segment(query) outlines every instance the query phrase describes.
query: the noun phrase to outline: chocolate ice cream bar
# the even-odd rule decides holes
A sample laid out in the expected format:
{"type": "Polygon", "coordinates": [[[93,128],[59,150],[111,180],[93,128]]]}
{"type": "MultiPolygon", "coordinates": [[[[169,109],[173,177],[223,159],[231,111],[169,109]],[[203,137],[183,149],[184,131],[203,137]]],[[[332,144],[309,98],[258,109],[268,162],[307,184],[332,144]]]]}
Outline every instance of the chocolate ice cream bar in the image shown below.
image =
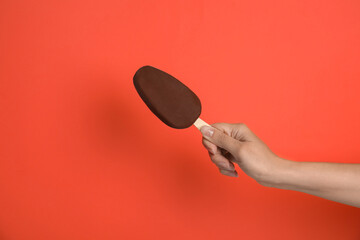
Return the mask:
{"type": "Polygon", "coordinates": [[[138,69],[133,78],[134,85],[139,95],[152,112],[163,122],[169,126],[178,129],[182,129],[190,127],[193,123],[199,130],[204,125],[209,125],[202,121],[199,117],[201,113],[201,103],[197,95],[181,82],[172,76],[156,68],[149,66],[144,66],[138,69]]]}

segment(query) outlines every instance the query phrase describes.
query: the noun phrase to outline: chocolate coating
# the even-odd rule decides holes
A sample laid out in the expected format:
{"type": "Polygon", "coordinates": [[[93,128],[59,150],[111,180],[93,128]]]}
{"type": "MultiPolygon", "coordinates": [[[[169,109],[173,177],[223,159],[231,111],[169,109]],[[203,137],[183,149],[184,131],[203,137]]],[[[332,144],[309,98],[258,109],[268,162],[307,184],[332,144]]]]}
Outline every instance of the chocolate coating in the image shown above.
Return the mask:
{"type": "Polygon", "coordinates": [[[152,112],[162,121],[169,126],[177,129],[181,129],[189,127],[195,122],[200,115],[201,111],[201,102],[194,92],[191,91],[188,87],[172,76],[160,70],[150,66],[144,66],[138,69],[133,78],[134,85],[139,95],[152,112]]]}

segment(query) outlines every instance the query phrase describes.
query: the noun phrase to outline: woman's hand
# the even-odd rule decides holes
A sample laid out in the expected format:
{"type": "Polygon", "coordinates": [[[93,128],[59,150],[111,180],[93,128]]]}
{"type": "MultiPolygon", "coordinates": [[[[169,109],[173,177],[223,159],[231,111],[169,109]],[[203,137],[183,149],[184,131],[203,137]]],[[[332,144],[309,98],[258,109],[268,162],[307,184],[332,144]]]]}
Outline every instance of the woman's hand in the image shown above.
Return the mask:
{"type": "Polygon", "coordinates": [[[262,185],[303,192],[346,204],[358,207],[360,207],[360,164],[316,162],[295,162],[279,158],[244,124],[214,123],[211,127],[205,126],[200,129],[203,135],[203,144],[208,151],[211,159],[224,175],[236,177],[237,173],[233,163],[237,163],[243,171],[262,185]]]}
{"type": "Polygon", "coordinates": [[[257,181],[262,184],[267,185],[274,181],[275,181],[276,174],[288,161],[280,158],[277,156],[244,124],[215,123],[210,127],[205,126],[200,129],[203,135],[203,144],[208,151],[211,159],[218,168],[222,174],[235,177],[238,175],[233,164],[234,163],[238,164],[241,169],[248,175],[257,181]]]}

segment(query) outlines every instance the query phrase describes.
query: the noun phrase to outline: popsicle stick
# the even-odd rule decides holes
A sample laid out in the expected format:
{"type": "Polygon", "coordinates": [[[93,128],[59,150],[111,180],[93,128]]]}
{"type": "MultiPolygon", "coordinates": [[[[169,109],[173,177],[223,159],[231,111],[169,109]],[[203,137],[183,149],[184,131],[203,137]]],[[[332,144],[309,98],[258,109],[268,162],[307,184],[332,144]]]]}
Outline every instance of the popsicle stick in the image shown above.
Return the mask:
{"type": "Polygon", "coordinates": [[[210,125],[202,120],[203,119],[198,118],[193,124],[199,131],[201,127],[204,126],[210,126],[210,125]]]}

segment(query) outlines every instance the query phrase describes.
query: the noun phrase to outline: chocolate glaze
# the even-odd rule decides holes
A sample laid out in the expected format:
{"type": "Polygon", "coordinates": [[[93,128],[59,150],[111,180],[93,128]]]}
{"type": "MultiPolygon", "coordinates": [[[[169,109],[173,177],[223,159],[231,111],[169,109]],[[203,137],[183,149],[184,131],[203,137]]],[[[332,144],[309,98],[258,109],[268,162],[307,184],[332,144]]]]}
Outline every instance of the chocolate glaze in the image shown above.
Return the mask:
{"type": "Polygon", "coordinates": [[[193,124],[200,115],[201,111],[201,103],[198,97],[188,87],[172,76],[160,70],[150,66],[144,66],[138,69],[133,78],[134,85],[139,95],[152,112],[162,121],[169,126],[174,128],[181,129],[189,127],[193,124]]]}

